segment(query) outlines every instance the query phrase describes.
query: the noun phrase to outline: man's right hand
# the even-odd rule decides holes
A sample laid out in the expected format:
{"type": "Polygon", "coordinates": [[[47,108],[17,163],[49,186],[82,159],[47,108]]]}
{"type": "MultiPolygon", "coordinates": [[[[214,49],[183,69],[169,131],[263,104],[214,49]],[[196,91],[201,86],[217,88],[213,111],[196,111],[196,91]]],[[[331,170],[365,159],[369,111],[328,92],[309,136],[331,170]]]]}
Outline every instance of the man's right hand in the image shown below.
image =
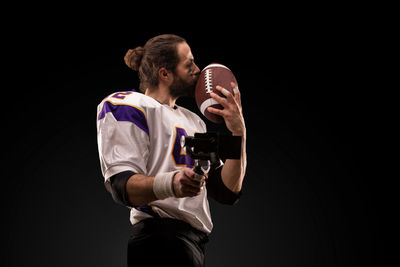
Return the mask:
{"type": "Polygon", "coordinates": [[[176,173],[173,179],[173,187],[175,195],[179,198],[187,197],[191,197],[198,196],[200,193],[204,184],[205,177],[199,181],[195,177],[196,174],[193,169],[189,168],[185,168],[176,173]]]}

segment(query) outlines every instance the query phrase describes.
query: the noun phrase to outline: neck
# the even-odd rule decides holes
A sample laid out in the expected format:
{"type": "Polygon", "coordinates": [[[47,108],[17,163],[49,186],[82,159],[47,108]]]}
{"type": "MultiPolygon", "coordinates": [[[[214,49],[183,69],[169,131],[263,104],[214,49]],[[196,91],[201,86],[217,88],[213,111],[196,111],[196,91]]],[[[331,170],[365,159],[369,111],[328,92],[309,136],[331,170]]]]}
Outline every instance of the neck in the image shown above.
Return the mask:
{"type": "Polygon", "coordinates": [[[145,92],[145,95],[153,98],[157,101],[162,104],[165,104],[172,108],[176,107],[175,106],[175,103],[177,99],[177,98],[172,97],[169,93],[169,89],[167,88],[162,88],[160,85],[160,87],[152,89],[147,88],[145,92]]]}

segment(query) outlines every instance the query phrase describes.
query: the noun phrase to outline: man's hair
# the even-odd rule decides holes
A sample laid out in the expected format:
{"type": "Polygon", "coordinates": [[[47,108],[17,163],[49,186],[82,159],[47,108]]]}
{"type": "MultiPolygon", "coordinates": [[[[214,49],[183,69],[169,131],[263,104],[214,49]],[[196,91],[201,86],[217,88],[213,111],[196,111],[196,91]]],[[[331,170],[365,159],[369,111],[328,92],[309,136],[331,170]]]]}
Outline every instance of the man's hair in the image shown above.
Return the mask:
{"type": "Polygon", "coordinates": [[[166,69],[175,73],[175,69],[179,62],[179,58],[177,50],[177,44],[187,41],[183,38],[173,34],[162,34],[149,39],[143,47],[139,46],[133,49],[129,49],[125,55],[124,60],[127,66],[135,71],[139,71],[140,87],[140,91],[143,92],[148,88],[152,88],[157,87],[159,83],[158,72],[160,68],[165,67],[166,69]]]}

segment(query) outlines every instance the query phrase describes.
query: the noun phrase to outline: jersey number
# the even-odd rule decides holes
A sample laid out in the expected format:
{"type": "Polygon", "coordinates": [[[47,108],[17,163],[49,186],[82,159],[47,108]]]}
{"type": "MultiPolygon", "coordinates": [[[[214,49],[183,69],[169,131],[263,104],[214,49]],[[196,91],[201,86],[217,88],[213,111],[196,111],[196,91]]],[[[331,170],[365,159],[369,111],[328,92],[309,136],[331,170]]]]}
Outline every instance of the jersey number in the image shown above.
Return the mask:
{"type": "Polygon", "coordinates": [[[112,95],[111,97],[124,100],[126,96],[127,96],[133,93],[133,91],[126,91],[124,92],[118,92],[112,95]]]}
{"type": "Polygon", "coordinates": [[[182,148],[180,142],[182,136],[187,136],[185,129],[179,127],[175,127],[175,140],[173,148],[171,154],[172,157],[176,166],[183,167],[188,167],[190,168],[194,166],[194,160],[184,152],[183,153],[182,148]]]}

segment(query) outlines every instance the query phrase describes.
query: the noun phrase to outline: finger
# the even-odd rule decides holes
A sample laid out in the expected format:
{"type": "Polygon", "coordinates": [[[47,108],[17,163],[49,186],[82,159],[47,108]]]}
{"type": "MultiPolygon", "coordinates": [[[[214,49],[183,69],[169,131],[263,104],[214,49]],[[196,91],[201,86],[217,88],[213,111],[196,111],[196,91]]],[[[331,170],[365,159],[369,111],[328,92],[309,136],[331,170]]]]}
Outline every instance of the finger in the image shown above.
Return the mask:
{"type": "Polygon", "coordinates": [[[183,170],[183,174],[187,177],[185,178],[188,178],[190,179],[194,177],[195,173],[193,169],[189,168],[184,168],[183,170]]]}
{"type": "Polygon", "coordinates": [[[237,84],[233,82],[231,82],[231,85],[233,89],[234,97],[236,101],[239,105],[241,107],[242,107],[241,102],[241,97],[239,89],[237,84]]]}
{"type": "MultiPolygon", "coordinates": [[[[231,108],[236,107],[238,107],[239,110],[241,110],[240,94],[234,95],[232,95],[232,93],[226,89],[218,85],[217,87],[216,85],[216,89],[221,92],[225,97],[226,95],[227,103],[231,105],[231,108]]],[[[235,83],[231,82],[231,86],[238,91],[237,87],[235,83]]],[[[228,109],[229,105],[228,106],[224,106],[225,109],[228,109]]]]}
{"type": "Polygon", "coordinates": [[[200,191],[202,186],[201,186],[200,182],[198,185],[193,185],[189,183],[182,182],[182,190],[186,190],[194,192],[196,192],[200,191]]]}
{"type": "Polygon", "coordinates": [[[233,89],[233,91],[234,95],[239,94],[240,94],[240,92],[237,84],[233,82],[230,83],[230,84],[233,89]]]}
{"type": "MultiPolygon", "coordinates": [[[[236,109],[241,110],[242,108],[240,100],[240,94],[232,95],[232,93],[226,89],[220,86],[216,86],[216,89],[226,96],[226,97],[228,104],[227,106],[224,106],[224,109],[236,109]]],[[[231,82],[231,86],[235,88],[232,89],[234,89],[237,87],[235,83],[231,82]]]]}
{"type": "Polygon", "coordinates": [[[227,99],[222,97],[217,94],[213,92],[212,93],[211,91],[210,96],[225,108],[229,107],[228,106],[227,99]]]}
{"type": "Polygon", "coordinates": [[[225,114],[223,110],[211,107],[208,107],[207,109],[209,112],[223,117],[225,114]]]}
{"type": "Polygon", "coordinates": [[[180,182],[186,186],[188,186],[194,188],[200,188],[202,183],[202,180],[196,180],[186,179],[188,180],[183,180],[180,182]]]}
{"type": "Polygon", "coordinates": [[[181,190],[183,192],[189,193],[193,193],[196,194],[200,192],[202,188],[202,184],[195,185],[189,184],[191,183],[186,183],[182,181],[182,185],[181,190]]]}
{"type": "Polygon", "coordinates": [[[216,89],[222,93],[226,98],[228,101],[229,102],[234,102],[234,99],[232,93],[226,89],[218,85],[217,87],[216,85],[216,89]]]}
{"type": "MultiPolygon", "coordinates": [[[[188,176],[184,176],[182,180],[181,178],[181,183],[187,185],[193,186],[195,187],[199,187],[201,185],[201,181],[205,179],[202,178],[198,179],[196,177],[197,174],[194,174],[194,175],[190,177],[188,176]]],[[[197,175],[200,176],[202,175],[197,175]]]]}
{"type": "Polygon", "coordinates": [[[221,86],[217,85],[216,88],[216,89],[222,93],[223,95],[227,97],[230,93],[229,91],[221,86]]]}
{"type": "Polygon", "coordinates": [[[196,173],[192,179],[194,179],[195,181],[202,182],[200,181],[204,180],[204,176],[200,174],[198,174],[196,173]]]}

